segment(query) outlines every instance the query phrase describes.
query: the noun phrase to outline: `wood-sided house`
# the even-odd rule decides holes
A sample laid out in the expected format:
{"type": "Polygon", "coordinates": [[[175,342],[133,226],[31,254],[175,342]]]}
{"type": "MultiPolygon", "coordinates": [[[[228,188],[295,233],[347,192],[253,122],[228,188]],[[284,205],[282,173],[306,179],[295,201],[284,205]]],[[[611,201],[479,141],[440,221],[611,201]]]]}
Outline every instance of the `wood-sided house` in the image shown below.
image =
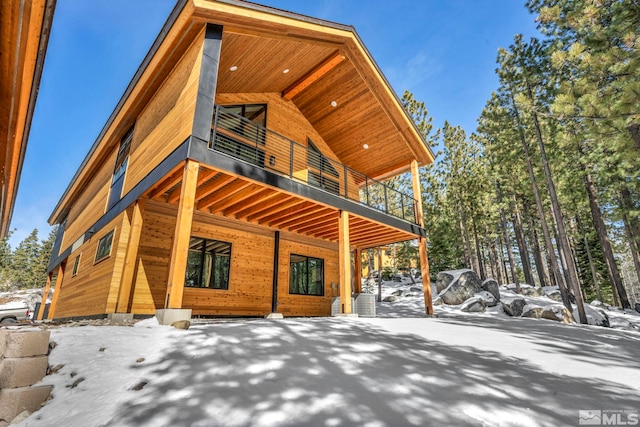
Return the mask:
{"type": "Polygon", "coordinates": [[[37,96],[55,7],[56,0],[2,0],[0,4],[0,239],[7,236],[14,206],[37,96]]]}
{"type": "Polygon", "coordinates": [[[420,238],[427,311],[432,310],[417,170],[434,157],[353,28],[239,0],[180,0],[50,217],[50,223],[60,227],[51,261],[48,286],[55,290],[48,318],[64,318],[129,313],[148,316],[159,310],[190,310],[192,315],[261,316],[276,312],[288,316],[329,316],[333,298],[340,297],[340,312],[350,314],[352,290],[359,293],[360,250],[384,244],[420,238]],[[380,180],[412,170],[414,195],[399,192],[383,184],[380,180]]]}

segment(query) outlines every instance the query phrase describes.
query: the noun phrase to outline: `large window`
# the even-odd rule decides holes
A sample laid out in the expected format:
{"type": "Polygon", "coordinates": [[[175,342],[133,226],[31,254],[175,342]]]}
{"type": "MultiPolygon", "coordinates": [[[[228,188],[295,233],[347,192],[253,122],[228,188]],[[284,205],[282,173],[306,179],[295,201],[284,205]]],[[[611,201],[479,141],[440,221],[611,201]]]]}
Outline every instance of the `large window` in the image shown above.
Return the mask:
{"type": "Polygon", "coordinates": [[[218,118],[218,132],[214,143],[215,149],[250,163],[263,167],[265,162],[264,146],[266,142],[266,120],[267,104],[249,104],[245,105],[239,105],[223,106],[218,118]]]}
{"type": "Polygon", "coordinates": [[[112,246],[112,242],[114,233],[114,230],[112,230],[101,238],[98,243],[96,254],[94,262],[97,262],[110,256],[112,246]]]}
{"type": "Polygon", "coordinates": [[[299,255],[291,254],[290,261],[290,279],[289,294],[313,295],[324,296],[324,263],[323,259],[315,258],[299,255]]]}
{"type": "Polygon", "coordinates": [[[340,194],[340,186],[337,180],[331,178],[329,177],[339,178],[339,174],[328,158],[324,156],[312,140],[308,138],[308,155],[307,161],[309,169],[308,176],[308,183],[311,185],[322,188],[335,194],[340,194]]]}
{"type": "Polygon", "coordinates": [[[228,289],[229,285],[229,281],[231,250],[231,243],[195,237],[192,237],[190,241],[185,282],[185,286],[192,287],[218,289],[228,289]]]}
{"type": "Polygon", "coordinates": [[[127,168],[134,127],[133,125],[121,139],[119,149],[117,154],[108,202],[107,206],[107,210],[116,204],[121,198],[125,173],[127,168]]]}

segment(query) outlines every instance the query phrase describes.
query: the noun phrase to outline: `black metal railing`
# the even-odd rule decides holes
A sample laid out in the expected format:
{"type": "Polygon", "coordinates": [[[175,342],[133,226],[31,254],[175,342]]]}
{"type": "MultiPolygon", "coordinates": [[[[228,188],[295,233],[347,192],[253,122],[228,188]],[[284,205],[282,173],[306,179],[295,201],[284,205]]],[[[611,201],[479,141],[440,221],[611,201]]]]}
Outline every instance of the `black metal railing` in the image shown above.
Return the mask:
{"type": "Polygon", "coordinates": [[[213,118],[209,148],[262,168],[321,189],[404,220],[416,223],[416,202],[414,198],[354,170],[307,147],[253,122],[220,106],[216,106],[213,118]]]}

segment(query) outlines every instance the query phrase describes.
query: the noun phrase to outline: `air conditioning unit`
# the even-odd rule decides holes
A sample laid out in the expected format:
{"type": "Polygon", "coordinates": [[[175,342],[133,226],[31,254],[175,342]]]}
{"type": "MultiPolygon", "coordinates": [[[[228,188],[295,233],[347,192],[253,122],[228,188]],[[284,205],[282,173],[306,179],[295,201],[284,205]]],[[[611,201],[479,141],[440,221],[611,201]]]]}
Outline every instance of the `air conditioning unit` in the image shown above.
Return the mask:
{"type": "MultiPolygon", "coordinates": [[[[335,316],[342,313],[341,306],[340,297],[335,297],[332,299],[331,306],[331,316],[335,316]]],[[[352,312],[356,313],[355,306],[355,302],[354,298],[351,298],[351,300],[352,312]]]]}
{"type": "Polygon", "coordinates": [[[368,293],[361,293],[356,295],[354,309],[355,313],[362,317],[376,317],[376,307],[375,303],[376,295],[368,293]]]}

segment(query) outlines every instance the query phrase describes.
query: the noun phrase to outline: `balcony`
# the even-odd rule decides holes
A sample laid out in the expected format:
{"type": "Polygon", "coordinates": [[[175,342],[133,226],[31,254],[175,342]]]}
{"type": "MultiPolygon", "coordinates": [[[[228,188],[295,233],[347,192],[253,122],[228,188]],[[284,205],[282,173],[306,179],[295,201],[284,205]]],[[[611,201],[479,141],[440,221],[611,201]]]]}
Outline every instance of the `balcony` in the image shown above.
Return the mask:
{"type": "Polygon", "coordinates": [[[314,145],[305,146],[255,123],[220,106],[216,106],[212,123],[211,135],[209,143],[209,149],[226,155],[260,168],[319,189],[411,223],[416,225],[416,202],[414,198],[354,170],[345,165],[325,156],[314,145]]]}

